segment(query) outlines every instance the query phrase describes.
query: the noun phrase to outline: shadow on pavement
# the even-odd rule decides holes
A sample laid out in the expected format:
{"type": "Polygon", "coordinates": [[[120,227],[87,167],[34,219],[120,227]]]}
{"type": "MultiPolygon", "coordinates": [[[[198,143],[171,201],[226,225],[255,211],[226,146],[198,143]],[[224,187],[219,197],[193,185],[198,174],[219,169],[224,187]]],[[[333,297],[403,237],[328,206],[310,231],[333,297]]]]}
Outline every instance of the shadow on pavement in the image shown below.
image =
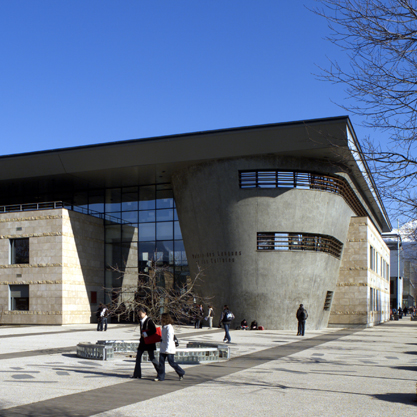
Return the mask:
{"type": "Polygon", "coordinates": [[[412,405],[417,406],[417,396],[416,394],[406,393],[390,393],[388,394],[381,394],[373,395],[374,398],[380,400],[389,402],[394,403],[398,403],[412,405]]]}

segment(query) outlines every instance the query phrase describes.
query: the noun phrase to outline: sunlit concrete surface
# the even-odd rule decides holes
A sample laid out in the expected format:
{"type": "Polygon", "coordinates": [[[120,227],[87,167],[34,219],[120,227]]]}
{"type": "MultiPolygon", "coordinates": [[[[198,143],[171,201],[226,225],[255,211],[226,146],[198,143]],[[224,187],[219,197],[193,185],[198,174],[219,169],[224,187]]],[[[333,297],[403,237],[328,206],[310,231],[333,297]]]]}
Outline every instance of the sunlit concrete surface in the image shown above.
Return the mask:
{"type": "MultiPolygon", "coordinates": [[[[372,328],[332,328],[310,332],[302,339],[290,331],[233,331],[231,348],[232,360],[224,363],[184,366],[186,373],[184,380],[180,382],[169,366],[166,381],[160,383],[154,382],[155,372],[148,363],[143,366],[143,380],[133,380],[129,378],[134,366],[134,357],[124,354],[111,361],[93,361],[75,357],[75,345],[81,341],[96,341],[100,339],[133,339],[138,337],[138,328],[131,325],[111,325],[107,332],[96,332],[94,325],[18,327],[0,327],[0,416],[98,416],[102,417],[135,416],[324,416],[388,416],[392,415],[415,416],[417,404],[416,388],[417,376],[417,323],[405,318],[398,322],[391,322],[372,328]]],[[[221,329],[194,329],[185,325],[175,329],[182,346],[190,340],[221,341],[224,335],[221,329]]]]}

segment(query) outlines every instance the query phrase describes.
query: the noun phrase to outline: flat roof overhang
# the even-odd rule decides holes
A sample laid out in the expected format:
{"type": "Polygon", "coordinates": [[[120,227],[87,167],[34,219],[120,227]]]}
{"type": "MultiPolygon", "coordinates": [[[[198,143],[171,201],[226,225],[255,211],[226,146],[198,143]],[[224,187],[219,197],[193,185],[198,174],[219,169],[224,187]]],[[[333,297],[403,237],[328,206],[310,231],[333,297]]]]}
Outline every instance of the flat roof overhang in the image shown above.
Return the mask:
{"type": "Polygon", "coordinates": [[[390,222],[364,158],[348,116],[332,118],[320,119],[244,127],[150,138],[129,140],[93,145],[3,156],[0,159],[0,190],[3,185],[38,179],[45,183],[51,181],[88,183],[94,187],[126,187],[136,185],[156,183],[170,183],[172,172],[193,164],[218,159],[244,157],[267,154],[308,158],[330,161],[348,166],[361,193],[379,224],[381,231],[391,231],[390,222]],[[349,137],[353,140],[359,152],[352,152],[349,146],[349,137]]]}

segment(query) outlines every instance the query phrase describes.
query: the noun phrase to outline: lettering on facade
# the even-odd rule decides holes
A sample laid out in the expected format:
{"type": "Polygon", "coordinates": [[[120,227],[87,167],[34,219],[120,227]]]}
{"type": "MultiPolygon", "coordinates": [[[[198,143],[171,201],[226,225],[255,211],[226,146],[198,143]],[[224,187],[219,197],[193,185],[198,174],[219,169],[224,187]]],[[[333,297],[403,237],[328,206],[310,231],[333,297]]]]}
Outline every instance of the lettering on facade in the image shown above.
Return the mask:
{"type": "Polygon", "coordinates": [[[191,257],[201,265],[217,264],[228,263],[233,263],[238,260],[238,258],[242,255],[241,251],[232,251],[218,251],[202,253],[192,254],[191,257]]]}

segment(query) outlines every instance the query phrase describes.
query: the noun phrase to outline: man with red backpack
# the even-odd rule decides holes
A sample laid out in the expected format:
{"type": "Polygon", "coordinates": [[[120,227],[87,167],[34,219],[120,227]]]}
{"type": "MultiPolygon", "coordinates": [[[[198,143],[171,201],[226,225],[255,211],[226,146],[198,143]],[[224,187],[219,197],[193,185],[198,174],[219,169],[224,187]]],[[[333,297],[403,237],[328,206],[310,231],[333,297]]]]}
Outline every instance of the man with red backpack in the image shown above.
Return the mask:
{"type": "Polygon", "coordinates": [[[134,372],[131,378],[141,378],[141,359],[144,352],[147,351],[149,358],[153,364],[155,369],[158,374],[158,362],[156,361],[154,353],[156,349],[156,343],[146,343],[145,338],[156,334],[156,327],[152,319],[147,316],[147,309],[144,307],[140,307],[138,312],[138,316],[140,320],[140,333],[141,335],[137,352],[136,361],[134,372]]]}

